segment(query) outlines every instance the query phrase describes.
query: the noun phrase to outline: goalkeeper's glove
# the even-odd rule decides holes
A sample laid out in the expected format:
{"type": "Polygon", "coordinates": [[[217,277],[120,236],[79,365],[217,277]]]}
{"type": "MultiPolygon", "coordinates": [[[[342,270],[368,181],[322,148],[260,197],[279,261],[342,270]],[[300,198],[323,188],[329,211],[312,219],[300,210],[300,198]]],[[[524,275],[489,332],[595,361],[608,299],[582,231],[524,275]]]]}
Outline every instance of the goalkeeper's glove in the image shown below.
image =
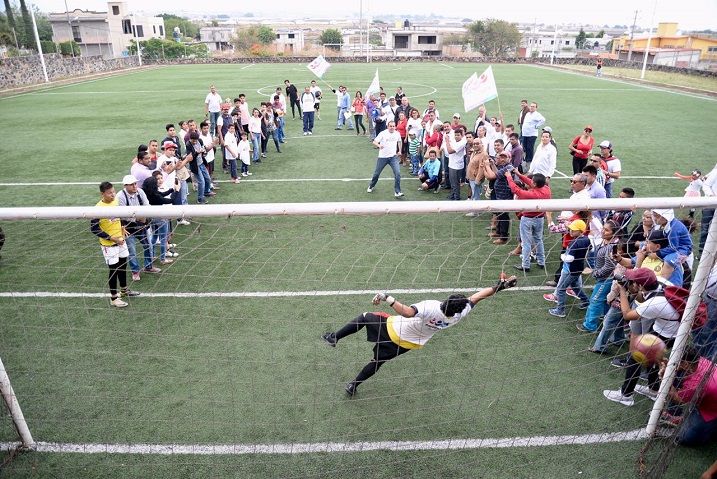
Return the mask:
{"type": "Polygon", "coordinates": [[[504,289],[512,288],[517,285],[517,278],[514,276],[507,278],[501,278],[496,284],[493,288],[495,294],[504,289]]]}
{"type": "Polygon", "coordinates": [[[385,301],[391,306],[394,304],[395,300],[393,297],[382,292],[378,292],[374,297],[373,300],[373,304],[378,305],[381,301],[385,301]]]}

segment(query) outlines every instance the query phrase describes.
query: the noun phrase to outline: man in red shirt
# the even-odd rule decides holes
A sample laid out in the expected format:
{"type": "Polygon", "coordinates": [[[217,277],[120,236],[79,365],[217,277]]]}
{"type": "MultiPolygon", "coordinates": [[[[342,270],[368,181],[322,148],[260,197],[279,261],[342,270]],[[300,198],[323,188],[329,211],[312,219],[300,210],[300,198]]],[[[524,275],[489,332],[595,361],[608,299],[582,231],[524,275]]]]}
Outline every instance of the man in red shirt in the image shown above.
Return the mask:
{"type": "MultiPolygon", "coordinates": [[[[521,265],[515,265],[516,269],[525,272],[530,272],[530,254],[534,247],[536,253],[538,266],[541,270],[545,268],[545,257],[543,237],[544,212],[520,212],[520,238],[522,247],[521,254],[521,265]]],[[[517,199],[551,199],[551,189],[546,183],[546,177],[538,172],[531,178],[519,173],[515,167],[512,171],[528,189],[524,189],[517,185],[512,175],[506,175],[509,187],[517,199]]]]}

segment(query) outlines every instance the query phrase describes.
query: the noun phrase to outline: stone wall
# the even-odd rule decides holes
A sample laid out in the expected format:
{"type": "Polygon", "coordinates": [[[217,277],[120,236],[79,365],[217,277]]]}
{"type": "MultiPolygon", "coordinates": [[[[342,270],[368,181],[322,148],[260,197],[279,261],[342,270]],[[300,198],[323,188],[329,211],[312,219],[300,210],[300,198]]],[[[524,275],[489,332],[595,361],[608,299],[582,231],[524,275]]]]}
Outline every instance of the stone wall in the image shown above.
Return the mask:
{"type": "MultiPolygon", "coordinates": [[[[717,78],[717,72],[708,70],[689,69],[656,64],[648,64],[646,68],[649,71],[655,71],[684,74],[712,78],[717,78]]],[[[596,58],[555,58],[554,63],[560,65],[579,65],[596,66],[596,58]]],[[[623,60],[603,59],[603,67],[615,67],[642,70],[642,62],[628,62],[623,60]]]]}
{"type": "MultiPolygon", "coordinates": [[[[68,78],[120,70],[137,66],[138,62],[137,57],[125,57],[116,59],[106,60],[101,57],[64,57],[59,54],[46,54],[44,57],[50,82],[68,78]]],[[[9,88],[20,87],[43,83],[44,79],[41,63],[38,55],[20,57],[6,58],[0,59],[0,90],[9,88]]]]}

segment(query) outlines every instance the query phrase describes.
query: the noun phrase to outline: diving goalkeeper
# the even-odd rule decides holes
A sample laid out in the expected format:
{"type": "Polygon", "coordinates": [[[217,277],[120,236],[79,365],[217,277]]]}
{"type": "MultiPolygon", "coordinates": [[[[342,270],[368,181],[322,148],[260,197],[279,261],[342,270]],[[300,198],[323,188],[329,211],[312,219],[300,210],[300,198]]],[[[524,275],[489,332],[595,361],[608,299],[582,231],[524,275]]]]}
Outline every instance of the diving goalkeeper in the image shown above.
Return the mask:
{"type": "Polygon", "coordinates": [[[404,305],[386,293],[377,293],[373,299],[373,304],[377,305],[384,301],[398,314],[393,315],[383,312],[364,312],[337,331],[325,333],[321,338],[334,348],[339,340],[356,332],[365,327],[367,332],[367,341],[374,343],[373,358],[345,388],[346,392],[349,396],[355,395],[358,386],[376,373],[381,366],[388,361],[411,350],[422,348],[435,333],[456,324],[465,317],[478,302],[491,296],[502,290],[515,286],[517,282],[515,275],[508,278],[501,278],[495,286],[483,289],[467,298],[461,294],[453,294],[442,302],[435,300],[425,300],[412,305],[404,305]]]}

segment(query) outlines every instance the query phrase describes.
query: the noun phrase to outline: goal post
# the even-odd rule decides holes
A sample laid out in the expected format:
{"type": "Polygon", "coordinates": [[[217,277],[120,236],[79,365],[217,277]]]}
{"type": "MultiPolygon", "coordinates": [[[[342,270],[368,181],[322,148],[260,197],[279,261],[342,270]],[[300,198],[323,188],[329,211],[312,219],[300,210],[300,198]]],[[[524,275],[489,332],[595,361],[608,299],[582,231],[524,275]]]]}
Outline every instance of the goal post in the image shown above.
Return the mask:
{"type": "MultiPolygon", "coordinates": [[[[513,477],[566,477],[578,470],[597,477],[618,463],[637,462],[635,442],[659,441],[657,422],[696,307],[717,255],[717,222],[713,222],[693,277],[688,306],[657,403],[638,397],[632,410],[604,399],[602,390],[619,388],[626,373],[609,365],[612,357],[627,354],[627,344],[611,344],[609,354],[597,355],[589,351],[596,337],[575,329],[585,316],[581,301],[568,297],[565,318],[550,315],[552,287],[545,285],[561,267],[562,234],[544,231],[546,264],[519,271],[520,259],[508,253],[517,245],[518,227],[511,213],[511,243],[498,245],[488,237],[492,212],[633,210],[632,228],[644,209],[717,208],[717,198],[658,198],[518,201],[412,201],[222,204],[174,206],[0,208],[0,223],[7,237],[0,259],[0,389],[13,421],[0,424],[0,451],[21,447],[51,453],[102,453],[102,468],[136,467],[136,476],[164,475],[170,466],[197,464],[203,475],[227,476],[233,455],[262,455],[259,461],[243,461],[244,475],[308,473],[333,476],[358,465],[369,475],[411,473],[402,468],[414,463],[439,475],[474,476],[478,462],[495,465],[497,476],[509,466],[513,477]],[[374,294],[385,291],[405,306],[491,288],[502,274],[518,276],[518,286],[481,300],[461,323],[438,333],[423,347],[388,362],[349,399],[343,389],[373,356],[364,331],[344,338],[332,349],[321,338],[365,312],[394,313],[386,304],[372,305],[374,294]],[[151,273],[143,269],[143,245],[135,244],[141,274],[135,282],[127,268],[127,285],[141,296],[125,298],[129,306],[116,309],[109,304],[108,269],[89,220],[105,218],[189,219],[173,229],[176,257],[151,273]],[[367,462],[368,451],[379,459],[367,462]]],[[[584,274],[585,288],[589,296],[595,281],[584,274]]],[[[72,476],[69,465],[54,474],[72,476]]],[[[161,250],[149,240],[156,257],[161,250]]]]}

